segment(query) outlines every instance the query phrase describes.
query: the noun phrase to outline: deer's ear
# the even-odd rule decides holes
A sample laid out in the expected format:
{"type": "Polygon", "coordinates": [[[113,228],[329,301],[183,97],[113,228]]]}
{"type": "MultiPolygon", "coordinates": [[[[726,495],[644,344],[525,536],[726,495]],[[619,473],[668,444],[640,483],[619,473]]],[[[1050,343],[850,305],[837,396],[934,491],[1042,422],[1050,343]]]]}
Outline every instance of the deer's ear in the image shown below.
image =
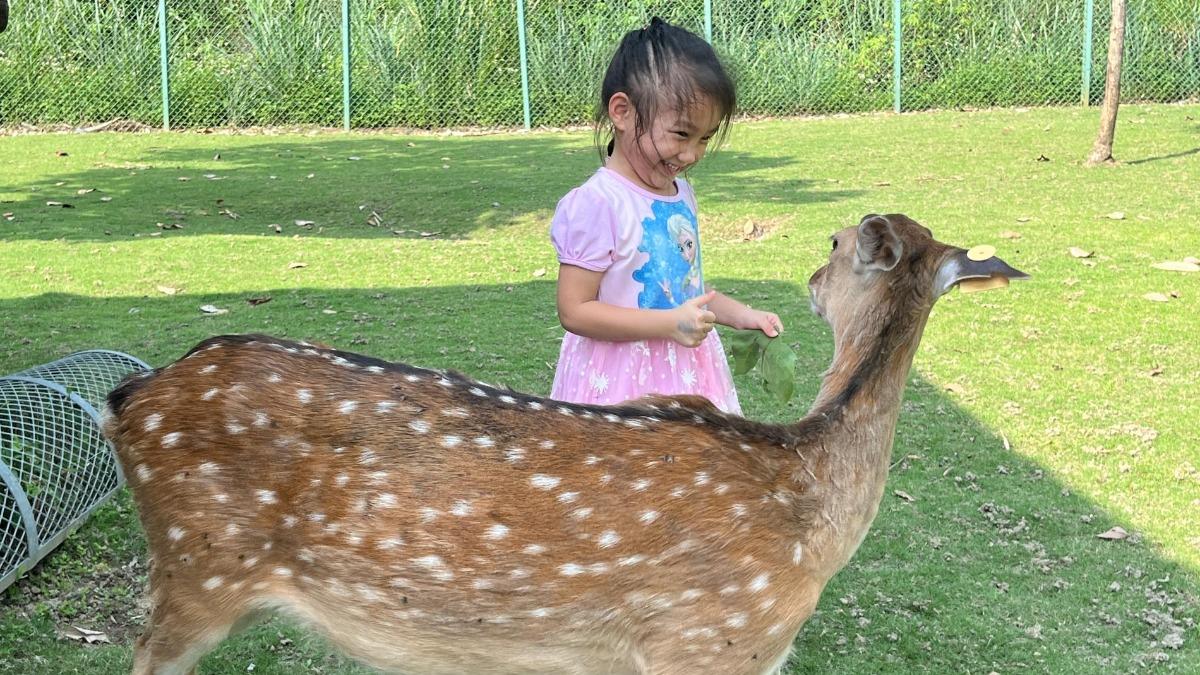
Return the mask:
{"type": "Polygon", "coordinates": [[[872,214],[865,217],[860,223],[857,230],[856,252],[858,260],[865,268],[883,271],[889,271],[897,265],[903,252],[903,246],[893,227],[886,217],[872,214]]]}
{"type": "Polygon", "coordinates": [[[1029,275],[1013,268],[1000,258],[993,256],[981,261],[971,260],[964,249],[955,249],[942,261],[935,278],[935,292],[937,296],[943,295],[964,280],[975,279],[987,279],[995,277],[1002,277],[1006,280],[1019,280],[1030,279],[1029,275]]]}

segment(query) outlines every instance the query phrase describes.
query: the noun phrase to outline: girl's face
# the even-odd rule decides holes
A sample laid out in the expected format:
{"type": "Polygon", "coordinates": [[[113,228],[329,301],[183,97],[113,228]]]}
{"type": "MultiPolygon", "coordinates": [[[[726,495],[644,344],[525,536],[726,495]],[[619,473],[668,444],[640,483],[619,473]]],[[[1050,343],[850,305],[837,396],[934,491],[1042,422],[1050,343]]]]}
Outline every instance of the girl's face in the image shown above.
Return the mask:
{"type": "Polygon", "coordinates": [[[614,152],[609,166],[634,182],[653,192],[670,196],[676,193],[673,179],[704,157],[709,142],[718,130],[721,116],[719,111],[707,98],[702,98],[689,108],[682,111],[661,110],[640,138],[635,137],[636,112],[625,93],[617,93],[610,100],[610,117],[613,121],[616,137],[614,152]]]}
{"type": "Polygon", "coordinates": [[[692,232],[688,229],[684,229],[679,232],[676,243],[679,251],[688,263],[694,263],[695,257],[695,238],[692,232]]]}

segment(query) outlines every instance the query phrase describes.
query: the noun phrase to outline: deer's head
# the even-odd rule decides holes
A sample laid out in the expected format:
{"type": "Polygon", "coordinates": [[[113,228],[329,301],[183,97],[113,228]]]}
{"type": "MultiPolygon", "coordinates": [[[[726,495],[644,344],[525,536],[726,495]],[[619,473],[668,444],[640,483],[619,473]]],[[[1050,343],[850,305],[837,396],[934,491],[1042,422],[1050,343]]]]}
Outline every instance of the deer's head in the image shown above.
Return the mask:
{"type": "Polygon", "coordinates": [[[927,314],[936,299],[966,279],[983,279],[999,276],[1009,279],[1027,279],[1028,275],[1013,268],[999,258],[993,256],[983,260],[972,260],[964,249],[942,243],[934,239],[930,230],[903,214],[870,215],[863,218],[858,226],[844,229],[831,237],[831,250],[828,263],[814,273],[808,282],[813,311],[826,320],[837,335],[849,325],[864,327],[879,323],[895,311],[927,314]]]}

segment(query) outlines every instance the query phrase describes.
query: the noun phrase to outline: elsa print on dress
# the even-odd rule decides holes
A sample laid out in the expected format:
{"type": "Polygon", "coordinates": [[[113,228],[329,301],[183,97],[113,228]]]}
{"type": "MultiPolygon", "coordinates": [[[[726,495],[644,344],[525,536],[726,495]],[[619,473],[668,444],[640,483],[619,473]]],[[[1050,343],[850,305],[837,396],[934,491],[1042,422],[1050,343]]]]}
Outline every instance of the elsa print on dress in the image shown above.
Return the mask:
{"type": "Polygon", "coordinates": [[[703,293],[700,254],[695,215],[683,200],[676,202],[653,201],[651,215],[643,220],[643,238],[637,249],[649,255],[645,264],[633,273],[632,278],[644,286],[638,297],[638,307],[645,309],[671,309],[703,293]]]}

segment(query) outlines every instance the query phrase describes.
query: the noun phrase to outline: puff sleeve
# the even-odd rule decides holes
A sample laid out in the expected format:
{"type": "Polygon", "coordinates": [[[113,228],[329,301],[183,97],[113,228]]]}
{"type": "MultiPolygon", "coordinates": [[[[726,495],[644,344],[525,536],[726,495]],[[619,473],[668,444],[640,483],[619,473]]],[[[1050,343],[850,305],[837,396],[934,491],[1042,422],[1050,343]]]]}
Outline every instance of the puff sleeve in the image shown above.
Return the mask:
{"type": "Polygon", "coordinates": [[[595,191],[580,187],[571,191],[559,201],[550,228],[551,239],[557,254],[559,262],[602,273],[612,265],[615,246],[615,215],[612,206],[604,196],[595,191]]]}

